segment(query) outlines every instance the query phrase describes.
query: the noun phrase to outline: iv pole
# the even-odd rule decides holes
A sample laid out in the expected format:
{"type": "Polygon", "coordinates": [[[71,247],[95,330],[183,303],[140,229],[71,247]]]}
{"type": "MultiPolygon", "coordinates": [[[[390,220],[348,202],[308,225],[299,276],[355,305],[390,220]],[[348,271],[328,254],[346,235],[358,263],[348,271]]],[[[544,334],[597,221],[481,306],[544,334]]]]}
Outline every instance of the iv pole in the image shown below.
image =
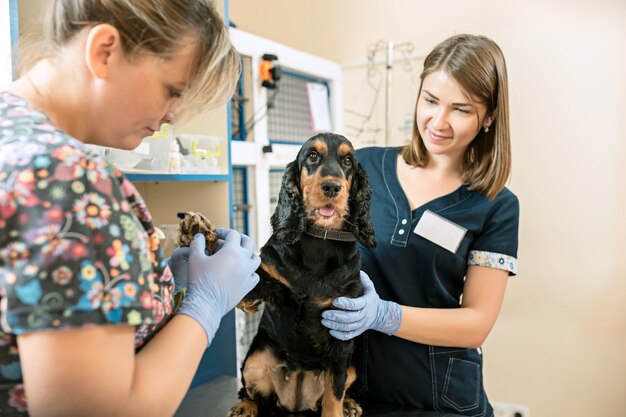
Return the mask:
{"type": "MultiPolygon", "coordinates": [[[[384,45],[386,53],[385,69],[386,73],[385,92],[386,92],[385,107],[385,140],[384,145],[388,147],[391,137],[391,127],[392,109],[391,111],[392,99],[393,73],[394,53],[394,49],[400,49],[406,55],[412,53],[414,48],[413,44],[409,42],[395,45],[393,41],[387,41],[384,45]]],[[[374,54],[381,49],[378,45],[384,44],[380,41],[379,43],[373,52],[374,54]]],[[[406,57],[401,59],[403,62],[412,57],[406,57]]],[[[417,58],[422,57],[420,56],[416,57],[417,58]]]]}
{"type": "Polygon", "coordinates": [[[424,59],[425,54],[410,55],[414,49],[414,44],[409,42],[400,44],[396,44],[392,41],[384,41],[380,40],[375,44],[369,46],[367,55],[368,57],[367,62],[347,64],[342,66],[343,69],[349,69],[368,66],[368,74],[378,65],[385,64],[385,74],[386,72],[385,83],[385,128],[384,145],[387,146],[391,138],[391,121],[392,113],[391,109],[392,101],[393,71],[393,66],[394,62],[403,62],[409,66],[407,70],[414,70],[411,61],[424,59]],[[376,61],[376,54],[384,49],[386,56],[384,61],[376,61]],[[399,49],[403,56],[400,58],[394,58],[394,50],[399,49]]]}
{"type": "Polygon", "coordinates": [[[385,115],[385,140],[384,145],[387,146],[390,140],[391,132],[391,106],[392,92],[393,70],[393,58],[394,44],[392,41],[388,41],[386,47],[386,86],[385,115]]]}

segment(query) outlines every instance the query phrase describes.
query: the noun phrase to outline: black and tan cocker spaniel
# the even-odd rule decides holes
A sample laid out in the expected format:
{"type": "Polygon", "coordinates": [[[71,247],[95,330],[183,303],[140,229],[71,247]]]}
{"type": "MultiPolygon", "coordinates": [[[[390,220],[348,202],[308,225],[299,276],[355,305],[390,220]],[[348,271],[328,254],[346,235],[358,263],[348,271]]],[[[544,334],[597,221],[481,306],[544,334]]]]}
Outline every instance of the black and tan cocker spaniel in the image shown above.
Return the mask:
{"type": "Polygon", "coordinates": [[[362,295],[363,289],[359,278],[360,258],[357,241],[370,249],[376,245],[370,218],[370,190],[365,172],[356,160],[353,146],[344,136],[333,134],[319,134],[308,140],[302,147],[295,161],[288,164],[283,178],[277,207],[271,219],[273,234],[261,250],[260,282],[238,306],[245,311],[255,311],[259,303],[266,302],[258,331],[245,358],[242,370],[242,388],[239,393],[241,401],[231,409],[230,416],[254,416],[274,415],[274,411],[319,413],[325,417],[361,416],[361,407],[353,400],[344,396],[356,376],[354,368],[350,364],[354,341],[337,341],[320,322],[322,311],[331,307],[332,299],[340,296],[355,297],[362,295]]]}

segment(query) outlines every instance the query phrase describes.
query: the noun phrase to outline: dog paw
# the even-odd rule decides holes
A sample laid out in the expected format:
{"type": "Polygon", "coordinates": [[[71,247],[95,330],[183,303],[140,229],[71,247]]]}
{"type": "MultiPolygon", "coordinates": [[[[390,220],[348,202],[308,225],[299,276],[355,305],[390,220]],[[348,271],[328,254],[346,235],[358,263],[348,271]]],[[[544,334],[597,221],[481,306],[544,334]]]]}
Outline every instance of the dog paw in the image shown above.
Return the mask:
{"type": "Polygon", "coordinates": [[[236,305],[236,307],[243,311],[247,313],[253,313],[258,311],[259,306],[262,302],[262,300],[255,300],[251,301],[243,300],[241,302],[236,305]]]}
{"type": "Polygon", "coordinates": [[[362,415],[363,411],[359,404],[354,400],[351,398],[345,398],[344,400],[343,407],[344,417],[359,417],[362,415]]]}
{"type": "Polygon", "coordinates": [[[240,402],[231,408],[230,412],[228,413],[227,417],[256,417],[258,414],[258,406],[256,402],[246,399],[245,399],[240,402]]]}
{"type": "Polygon", "coordinates": [[[216,249],[218,241],[218,236],[212,224],[205,216],[198,212],[181,212],[177,214],[180,219],[177,239],[179,247],[189,247],[196,233],[201,233],[205,236],[206,248],[209,254],[213,254],[216,249]]]}

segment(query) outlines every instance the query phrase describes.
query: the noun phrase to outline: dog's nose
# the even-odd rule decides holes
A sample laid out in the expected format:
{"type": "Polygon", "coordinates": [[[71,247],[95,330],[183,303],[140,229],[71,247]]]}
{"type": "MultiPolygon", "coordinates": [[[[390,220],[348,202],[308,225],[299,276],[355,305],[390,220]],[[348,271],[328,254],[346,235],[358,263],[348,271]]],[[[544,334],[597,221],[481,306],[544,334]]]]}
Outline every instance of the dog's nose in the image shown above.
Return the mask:
{"type": "Polygon", "coordinates": [[[341,189],[341,184],[335,181],[326,181],[321,184],[322,192],[328,197],[334,197],[340,193],[341,189]]]}

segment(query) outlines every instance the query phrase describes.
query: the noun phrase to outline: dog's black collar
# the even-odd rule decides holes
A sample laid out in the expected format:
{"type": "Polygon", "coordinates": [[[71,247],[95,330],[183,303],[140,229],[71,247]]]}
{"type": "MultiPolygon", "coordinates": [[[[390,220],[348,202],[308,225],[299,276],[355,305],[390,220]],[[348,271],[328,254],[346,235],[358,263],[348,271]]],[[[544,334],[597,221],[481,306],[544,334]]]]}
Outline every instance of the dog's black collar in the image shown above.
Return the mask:
{"type": "Polygon", "coordinates": [[[324,239],[340,241],[347,242],[354,242],[358,239],[350,232],[317,228],[309,225],[306,229],[306,233],[314,237],[324,239]]]}

